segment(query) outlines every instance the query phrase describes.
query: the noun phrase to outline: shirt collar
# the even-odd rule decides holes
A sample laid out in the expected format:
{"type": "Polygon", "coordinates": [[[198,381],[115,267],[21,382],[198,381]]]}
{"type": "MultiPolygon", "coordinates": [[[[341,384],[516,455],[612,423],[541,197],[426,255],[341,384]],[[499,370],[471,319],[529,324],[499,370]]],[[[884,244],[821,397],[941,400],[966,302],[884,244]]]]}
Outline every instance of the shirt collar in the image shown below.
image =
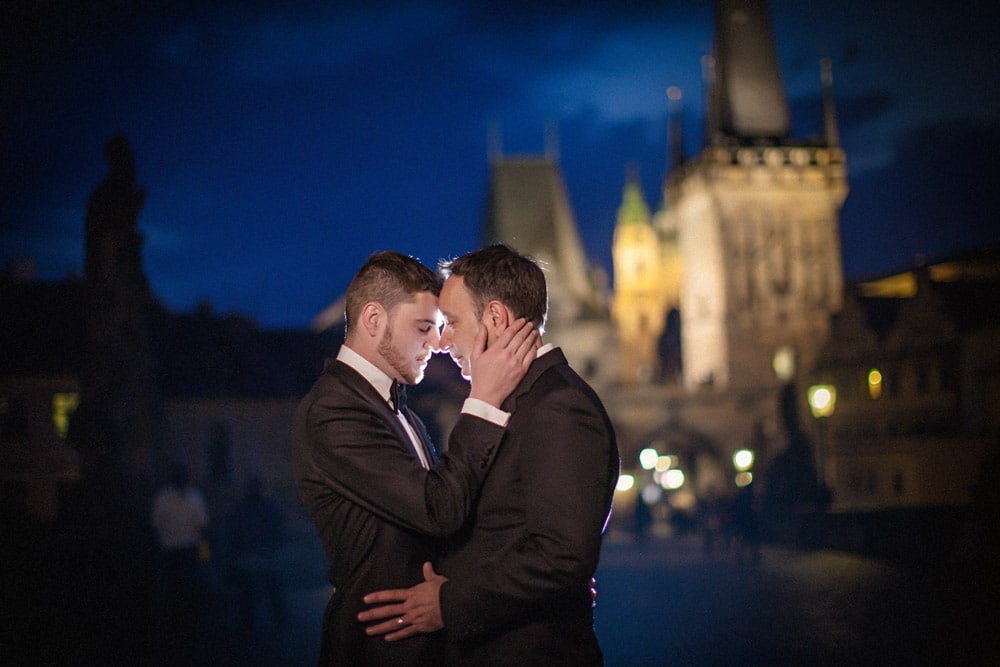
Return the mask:
{"type": "Polygon", "coordinates": [[[552,343],[546,343],[536,350],[536,358],[540,357],[554,349],[555,349],[555,345],[552,343]]]}
{"type": "Polygon", "coordinates": [[[354,369],[368,381],[384,400],[389,401],[392,379],[377,367],[343,343],[337,355],[337,360],[342,362],[354,369]]]}

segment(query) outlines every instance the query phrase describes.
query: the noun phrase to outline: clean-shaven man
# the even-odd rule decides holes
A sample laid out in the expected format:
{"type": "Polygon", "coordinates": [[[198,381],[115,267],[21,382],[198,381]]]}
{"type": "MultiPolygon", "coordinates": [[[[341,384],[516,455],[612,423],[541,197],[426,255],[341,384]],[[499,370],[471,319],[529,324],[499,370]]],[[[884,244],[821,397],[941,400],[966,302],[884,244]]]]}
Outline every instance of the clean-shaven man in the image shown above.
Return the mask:
{"type": "MultiPolygon", "coordinates": [[[[598,564],[602,536],[609,514],[619,471],[619,458],[613,426],[598,396],[570,367],[560,349],[538,341],[537,359],[501,407],[511,413],[503,446],[499,449],[471,515],[460,531],[449,539],[445,555],[437,561],[440,575],[429,564],[424,567],[425,582],[405,590],[378,591],[365,597],[366,603],[378,605],[358,615],[372,635],[385,635],[388,643],[444,628],[447,665],[562,665],[575,667],[604,664],[594,630],[590,583],[598,564]]],[[[441,268],[446,277],[438,302],[446,321],[440,341],[467,377],[473,377],[480,364],[475,355],[477,329],[486,327],[489,341],[500,335],[517,318],[525,318],[542,330],[548,304],[544,274],[534,261],[501,244],[466,254],[441,268]]]]}

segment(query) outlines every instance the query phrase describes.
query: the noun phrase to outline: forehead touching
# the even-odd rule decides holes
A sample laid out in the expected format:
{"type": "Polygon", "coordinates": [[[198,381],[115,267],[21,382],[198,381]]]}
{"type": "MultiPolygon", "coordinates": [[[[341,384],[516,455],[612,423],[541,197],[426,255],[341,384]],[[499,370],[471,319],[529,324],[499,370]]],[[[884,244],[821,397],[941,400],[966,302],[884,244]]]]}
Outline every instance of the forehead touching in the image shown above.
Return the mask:
{"type": "Polygon", "coordinates": [[[388,309],[390,319],[400,319],[437,324],[439,318],[438,297],[429,290],[409,294],[407,298],[397,303],[388,309]]]}
{"type": "Polygon", "coordinates": [[[465,286],[463,277],[453,275],[446,280],[441,292],[440,305],[441,311],[447,318],[452,319],[462,316],[476,315],[475,303],[471,293],[465,286]]]}

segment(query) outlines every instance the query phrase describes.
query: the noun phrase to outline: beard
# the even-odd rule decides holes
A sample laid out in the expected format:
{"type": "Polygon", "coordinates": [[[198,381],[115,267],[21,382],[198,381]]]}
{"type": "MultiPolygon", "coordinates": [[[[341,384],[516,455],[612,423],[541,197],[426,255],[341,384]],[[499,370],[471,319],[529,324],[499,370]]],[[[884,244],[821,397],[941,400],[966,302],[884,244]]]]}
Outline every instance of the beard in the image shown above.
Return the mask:
{"type": "Polygon", "coordinates": [[[394,340],[392,336],[391,327],[387,328],[384,336],[377,346],[377,351],[398,374],[402,377],[404,382],[408,384],[417,384],[423,379],[423,370],[418,365],[416,371],[414,371],[414,366],[406,356],[404,352],[394,345],[394,340]]]}

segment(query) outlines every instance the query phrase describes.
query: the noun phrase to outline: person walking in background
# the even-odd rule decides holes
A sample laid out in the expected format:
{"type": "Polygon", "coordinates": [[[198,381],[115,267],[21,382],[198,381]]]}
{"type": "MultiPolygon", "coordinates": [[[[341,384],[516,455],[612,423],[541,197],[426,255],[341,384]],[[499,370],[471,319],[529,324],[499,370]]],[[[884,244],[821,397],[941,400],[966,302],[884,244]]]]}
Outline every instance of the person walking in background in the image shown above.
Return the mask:
{"type": "Polygon", "coordinates": [[[754,484],[750,483],[738,490],[733,499],[732,506],[733,525],[735,541],[734,555],[737,561],[748,560],[756,564],[760,560],[761,538],[755,498],[754,484]]]}
{"type": "Polygon", "coordinates": [[[156,535],[159,547],[161,568],[159,606],[166,621],[174,627],[182,627],[194,622],[200,612],[203,601],[198,582],[199,547],[209,520],[204,499],[199,490],[191,486],[188,469],[182,464],[175,464],[171,471],[168,483],[158,491],[154,499],[151,514],[151,523],[156,535]]]}
{"type": "Polygon", "coordinates": [[[275,627],[280,629],[286,620],[287,614],[278,561],[279,550],[285,540],[284,521],[280,508],[274,500],[264,495],[262,481],[255,477],[247,481],[244,497],[234,510],[231,531],[232,576],[237,587],[241,631],[246,635],[252,633],[256,624],[256,610],[258,597],[269,604],[275,627]]]}
{"type": "MultiPolygon", "coordinates": [[[[447,665],[536,665],[576,667],[603,665],[603,656],[593,629],[592,578],[596,569],[619,470],[619,456],[612,424],[598,396],[569,366],[561,350],[538,339],[535,357],[526,375],[500,407],[511,413],[506,435],[473,512],[460,531],[450,538],[444,555],[439,561],[440,576],[429,563],[424,568],[425,582],[405,590],[381,590],[365,597],[366,603],[378,605],[358,615],[361,622],[381,621],[368,627],[369,634],[386,636],[387,643],[444,628],[447,665]]],[[[468,379],[475,373],[474,343],[478,330],[485,327],[489,342],[519,317],[533,322],[541,334],[548,306],[545,275],[534,261],[501,244],[466,254],[441,268],[446,277],[439,300],[445,323],[440,343],[468,379]]]]}

